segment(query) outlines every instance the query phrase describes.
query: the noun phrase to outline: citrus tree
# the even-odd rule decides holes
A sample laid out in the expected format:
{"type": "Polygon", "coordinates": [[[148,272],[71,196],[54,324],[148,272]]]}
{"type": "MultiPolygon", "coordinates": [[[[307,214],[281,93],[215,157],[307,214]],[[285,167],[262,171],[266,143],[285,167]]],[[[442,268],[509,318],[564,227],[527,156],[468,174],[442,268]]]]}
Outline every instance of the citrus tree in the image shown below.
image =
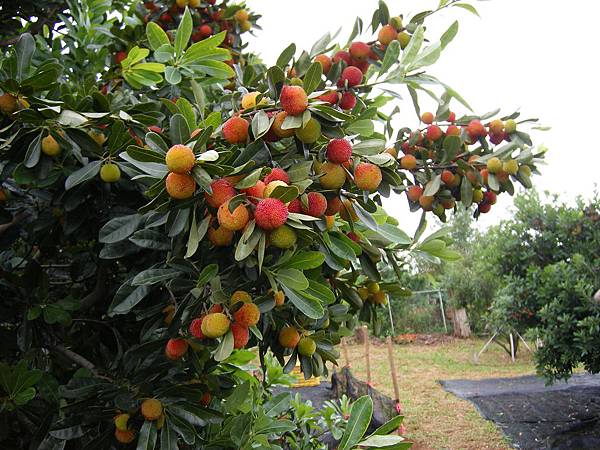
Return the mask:
{"type": "Polygon", "coordinates": [[[246,51],[241,37],[255,26],[258,16],[239,4],[193,0],[149,2],[85,0],[71,3],[43,27],[26,26],[18,41],[3,47],[0,74],[2,212],[0,265],[2,302],[2,422],[0,441],[10,448],[112,448],[124,445],[153,448],[323,448],[319,430],[335,429],[339,448],[369,447],[407,448],[401,437],[388,435],[400,425],[401,416],[365,438],[372,407],[369,398],[359,399],[340,420],[321,423],[288,394],[271,397],[271,386],[283,377],[279,363],[289,372],[298,363],[305,377],[325,375],[337,359],[336,345],[359,320],[374,321],[394,283],[379,283],[383,269],[391,267],[402,277],[407,253],[416,252],[434,259],[456,259],[442,231],[423,238],[427,213],[445,219],[459,201],[478,215],[489,211],[499,193],[513,193],[515,182],[528,187],[542,153],[534,149],[519,115],[474,114],[458,92],[426,72],[459,30],[454,21],[442,36],[426,36],[424,22],[441,9],[455,7],[475,11],[473,6],[451,0],[408,18],[392,15],[381,1],[368,24],[358,18],[346,44],[327,33],[307,52],[288,45],[272,66],[246,51]],[[392,197],[423,216],[417,235],[409,237],[381,207],[383,197],[392,197]],[[417,127],[399,127],[393,122],[402,89],[408,91],[421,122],[417,127]],[[435,113],[419,111],[419,95],[431,96],[439,105],[435,113]],[[452,112],[453,103],[467,114],[452,112]]]}

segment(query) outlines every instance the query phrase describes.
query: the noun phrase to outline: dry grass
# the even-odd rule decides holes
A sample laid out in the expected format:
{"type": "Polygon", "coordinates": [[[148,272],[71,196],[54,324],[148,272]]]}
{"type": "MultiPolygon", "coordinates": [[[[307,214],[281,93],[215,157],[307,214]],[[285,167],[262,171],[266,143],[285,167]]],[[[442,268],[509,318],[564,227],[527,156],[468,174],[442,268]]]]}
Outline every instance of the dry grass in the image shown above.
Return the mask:
{"type": "MultiPolygon", "coordinates": [[[[402,404],[408,436],[415,444],[412,448],[416,450],[445,449],[458,450],[511,449],[510,445],[492,423],[483,419],[472,404],[444,391],[436,381],[444,379],[474,379],[516,376],[534,373],[533,361],[528,352],[522,351],[514,365],[509,357],[498,345],[492,345],[480,359],[478,364],[473,364],[473,355],[481,349],[485,341],[481,339],[461,340],[452,339],[446,342],[429,345],[418,344],[394,345],[394,354],[400,387],[402,404]]],[[[386,346],[371,343],[370,348],[372,378],[373,386],[394,398],[386,346]]],[[[366,380],[366,368],[363,346],[351,345],[348,348],[353,372],[359,379],[366,380]]]]}

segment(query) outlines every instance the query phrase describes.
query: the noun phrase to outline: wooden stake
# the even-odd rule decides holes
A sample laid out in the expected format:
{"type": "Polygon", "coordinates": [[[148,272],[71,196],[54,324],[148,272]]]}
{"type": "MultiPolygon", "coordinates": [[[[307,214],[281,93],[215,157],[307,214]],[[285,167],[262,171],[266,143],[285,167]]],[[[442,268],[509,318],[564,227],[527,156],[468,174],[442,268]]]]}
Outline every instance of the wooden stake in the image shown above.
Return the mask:
{"type": "Polygon", "coordinates": [[[370,358],[369,339],[368,328],[364,325],[363,328],[365,339],[365,348],[364,346],[365,352],[366,365],[367,375],[367,382],[370,386],[371,384],[371,375],[370,358]]]}
{"type": "Polygon", "coordinates": [[[350,367],[350,361],[348,353],[348,351],[345,338],[342,338],[341,342],[342,346],[342,348],[345,360],[345,367],[350,367]]]}
{"type": "Polygon", "coordinates": [[[514,340],[512,332],[509,334],[510,343],[511,357],[513,364],[515,361],[515,349],[514,340]]]}
{"type": "Polygon", "coordinates": [[[485,351],[490,344],[495,338],[497,334],[497,332],[492,335],[492,336],[485,344],[483,348],[481,349],[479,353],[474,356],[474,362],[477,363],[479,358],[484,351],[485,353],[485,351]]]}
{"type": "Polygon", "coordinates": [[[388,349],[388,355],[391,373],[393,384],[396,402],[399,402],[400,397],[400,393],[398,384],[397,375],[396,369],[394,361],[393,349],[392,340],[389,335],[386,340],[387,345],[388,349]]]}

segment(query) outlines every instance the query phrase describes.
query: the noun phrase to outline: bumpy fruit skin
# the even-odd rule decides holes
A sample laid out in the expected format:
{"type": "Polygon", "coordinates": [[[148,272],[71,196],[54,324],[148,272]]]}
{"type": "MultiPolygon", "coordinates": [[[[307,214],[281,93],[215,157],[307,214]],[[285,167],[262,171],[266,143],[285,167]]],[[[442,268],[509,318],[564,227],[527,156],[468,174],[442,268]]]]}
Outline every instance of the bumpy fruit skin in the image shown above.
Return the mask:
{"type": "Polygon", "coordinates": [[[501,171],[502,169],[502,163],[499,158],[495,157],[491,157],[487,162],[487,170],[491,173],[496,173],[501,171]]]}
{"type": "Polygon", "coordinates": [[[421,117],[421,121],[426,124],[430,125],[432,124],[434,120],[434,116],[433,113],[429,112],[424,112],[421,117]]]}
{"type": "Polygon", "coordinates": [[[165,183],[167,192],[173,199],[186,199],[193,196],[196,188],[196,182],[190,175],[184,174],[169,173],[165,183]]]}
{"type": "Polygon", "coordinates": [[[455,125],[451,125],[447,127],[445,134],[448,136],[460,136],[460,129],[455,125]]]}
{"type": "Polygon", "coordinates": [[[316,342],[312,338],[308,337],[304,337],[299,340],[298,346],[298,354],[305,356],[311,356],[315,353],[316,349],[316,342]]]}
{"type": "Polygon", "coordinates": [[[102,165],[100,172],[100,177],[104,182],[111,183],[117,182],[120,178],[121,174],[120,170],[117,164],[111,163],[107,163],[102,165]]]}
{"type": "Polygon", "coordinates": [[[322,187],[326,189],[339,189],[345,184],[346,178],[346,173],[343,167],[340,165],[328,162],[324,162],[320,167],[318,172],[323,175],[319,177],[319,181],[322,187]]]}
{"type": "Polygon", "coordinates": [[[269,236],[270,244],[277,248],[283,249],[287,249],[292,247],[296,244],[297,240],[297,235],[294,229],[286,225],[282,225],[281,227],[277,228],[271,232],[269,236]]]}
{"type": "Polygon", "coordinates": [[[503,164],[503,171],[506,172],[511,175],[515,175],[518,173],[519,167],[517,161],[513,159],[512,159],[505,161],[503,164]]]}
{"type": "Polygon", "coordinates": [[[327,74],[331,68],[332,62],[331,58],[328,55],[322,54],[315,56],[314,60],[320,63],[321,63],[322,69],[324,74],[327,74]]]}
{"type": "Polygon", "coordinates": [[[382,175],[381,171],[379,167],[373,164],[369,163],[361,163],[356,166],[354,172],[355,184],[360,190],[374,191],[378,188],[382,180],[382,175]]]}
{"type": "Polygon", "coordinates": [[[167,343],[165,349],[165,354],[168,359],[175,360],[179,359],[186,353],[188,348],[188,344],[186,340],[179,338],[171,338],[167,343]]]}
{"type": "Polygon", "coordinates": [[[231,144],[240,144],[246,142],[248,138],[248,134],[249,122],[243,118],[238,116],[234,116],[227,120],[224,124],[222,130],[223,136],[226,141],[231,144]]]}
{"type": "Polygon", "coordinates": [[[352,110],[356,105],[356,101],[357,103],[356,97],[353,93],[349,92],[344,92],[341,97],[339,104],[340,108],[344,110],[352,110]]]}
{"type": "Polygon", "coordinates": [[[249,12],[243,9],[239,9],[239,10],[235,12],[234,17],[236,21],[241,22],[247,21],[249,18],[249,12]]]}
{"type": "Polygon", "coordinates": [[[230,245],[232,241],[233,237],[233,231],[228,230],[220,226],[216,229],[211,226],[208,230],[208,237],[210,242],[216,247],[225,247],[230,245]]]}
{"type": "Polygon", "coordinates": [[[430,125],[427,129],[426,135],[427,139],[428,139],[432,141],[436,141],[442,137],[443,136],[443,132],[439,126],[435,125],[430,125]]]}
{"type": "Polygon", "coordinates": [[[302,87],[298,86],[289,86],[285,85],[282,89],[280,100],[282,108],[286,113],[294,116],[302,113],[308,108],[308,98],[306,93],[302,87]]]}
{"type": "Polygon", "coordinates": [[[353,42],[349,48],[349,52],[352,58],[359,60],[366,60],[369,55],[371,50],[369,45],[363,42],[353,42]]]}
{"type": "Polygon", "coordinates": [[[370,294],[374,294],[380,291],[380,285],[376,282],[372,281],[367,283],[367,288],[370,294]]]}
{"type": "Polygon", "coordinates": [[[220,206],[217,213],[217,217],[220,225],[224,228],[230,231],[238,231],[244,228],[250,219],[250,214],[245,205],[241,204],[236,207],[233,212],[229,212],[229,200],[220,206]]]}
{"type": "Polygon", "coordinates": [[[285,300],[285,293],[282,291],[278,291],[274,293],[274,298],[276,306],[281,306],[284,304],[285,300]]]}
{"type": "Polygon", "coordinates": [[[258,180],[255,185],[249,188],[243,189],[241,190],[249,197],[254,197],[259,199],[264,197],[264,191],[266,186],[264,182],[260,180],[258,180]]]}
{"type": "Polygon", "coordinates": [[[208,338],[217,338],[222,336],[226,334],[230,327],[230,321],[225,314],[221,313],[212,313],[205,316],[202,325],[202,333],[208,338]]]}
{"type": "Polygon", "coordinates": [[[306,144],[313,144],[318,140],[321,135],[321,124],[315,118],[309,119],[304,127],[296,129],[295,132],[296,137],[302,142],[306,144]]]}
{"type": "Polygon", "coordinates": [[[352,145],[348,140],[336,138],[331,140],[327,145],[326,156],[328,161],[335,164],[342,164],[348,161],[352,154],[352,145]]]}
{"type": "Polygon", "coordinates": [[[417,161],[414,155],[409,154],[401,158],[400,163],[401,167],[404,169],[408,170],[412,170],[416,168],[417,165],[417,161]]]}
{"type": "MultiPolygon", "coordinates": [[[[245,109],[253,108],[257,106],[256,99],[262,93],[258,92],[252,92],[247,94],[246,94],[242,97],[241,104],[242,108],[245,109]]],[[[258,104],[263,105],[267,103],[266,99],[263,98],[258,104]]]]}
{"type": "Polygon", "coordinates": [[[499,119],[496,119],[490,122],[488,127],[490,134],[499,135],[503,135],[505,126],[503,121],[499,119]]]}
{"type": "Polygon", "coordinates": [[[281,200],[273,198],[267,198],[260,201],[257,206],[255,212],[255,216],[256,224],[261,228],[265,230],[273,230],[285,224],[289,213],[286,205],[281,200]]]}
{"type": "Polygon", "coordinates": [[[340,50],[334,55],[332,59],[334,63],[336,63],[340,61],[344,61],[346,64],[350,64],[351,58],[351,56],[349,52],[342,50],[340,50]]]}
{"type": "Polygon", "coordinates": [[[249,329],[241,324],[234,322],[231,326],[231,330],[233,335],[234,341],[234,349],[239,349],[244,348],[247,344],[249,340],[249,329]]]}
{"type": "Polygon", "coordinates": [[[339,212],[342,205],[342,201],[339,197],[335,196],[336,197],[329,198],[327,201],[327,207],[325,211],[325,215],[328,216],[332,216],[338,213],[339,212]]]}
{"type": "Polygon", "coordinates": [[[233,293],[230,298],[230,305],[233,305],[239,302],[246,303],[251,303],[252,301],[252,297],[247,291],[239,290],[233,293]]]}
{"type": "Polygon", "coordinates": [[[0,96],[0,111],[5,114],[9,115],[13,113],[17,110],[17,99],[13,94],[5,93],[0,96]]]}
{"type": "Polygon", "coordinates": [[[470,121],[468,125],[467,126],[467,132],[472,139],[477,139],[477,138],[486,136],[487,133],[484,126],[479,120],[475,119],[471,121],[470,121]]]}
{"type": "Polygon", "coordinates": [[[419,199],[419,203],[423,210],[427,211],[431,211],[433,206],[434,198],[433,196],[426,196],[422,195],[419,199]]]}
{"type": "Polygon", "coordinates": [[[483,198],[484,202],[488,203],[488,204],[492,205],[496,204],[497,199],[497,195],[494,192],[490,191],[486,191],[484,194],[483,198]]]}
{"type": "Polygon", "coordinates": [[[41,149],[43,153],[49,156],[55,156],[61,153],[61,149],[59,144],[53,136],[49,135],[42,139],[41,144],[41,149]]]}
{"type": "Polygon", "coordinates": [[[417,202],[422,195],[423,193],[423,189],[422,187],[417,185],[412,185],[407,191],[407,196],[409,200],[413,202],[417,202]]]}
{"type": "Polygon", "coordinates": [[[381,44],[386,46],[388,45],[397,38],[397,31],[393,26],[388,24],[382,27],[379,31],[378,36],[378,40],[381,44]]]}
{"type": "Polygon", "coordinates": [[[405,48],[408,44],[410,41],[411,37],[412,36],[405,32],[399,32],[397,36],[397,40],[399,41],[401,49],[405,49],[405,48]]]}
{"type": "Polygon", "coordinates": [[[339,94],[335,91],[329,91],[324,94],[318,97],[318,99],[331,105],[335,105],[338,103],[339,99],[339,94]]]}
{"type": "Polygon", "coordinates": [[[491,209],[491,205],[488,203],[483,202],[479,204],[478,208],[481,214],[482,213],[488,213],[491,209]]]}
{"type": "Polygon", "coordinates": [[[124,444],[128,444],[132,442],[135,438],[135,433],[131,430],[122,431],[118,429],[115,429],[115,437],[117,441],[124,444]]]}
{"type": "Polygon", "coordinates": [[[192,321],[189,326],[189,331],[192,336],[198,339],[204,339],[205,337],[203,333],[202,334],[201,325],[202,325],[203,317],[200,317],[193,320],[192,321]]]}
{"type": "Polygon", "coordinates": [[[286,326],[280,330],[278,337],[279,344],[285,348],[295,348],[300,340],[300,336],[296,328],[291,326],[286,326]]]}
{"type": "Polygon", "coordinates": [[[510,134],[515,132],[517,128],[517,124],[516,123],[513,119],[509,119],[505,122],[504,127],[504,131],[508,134],[510,134]]]}
{"type": "Polygon", "coordinates": [[[114,417],[114,423],[117,430],[123,431],[127,431],[127,423],[130,417],[130,415],[125,413],[121,413],[114,417]]]}
{"type": "Polygon", "coordinates": [[[234,320],[239,324],[246,327],[250,327],[256,325],[260,318],[260,311],[257,305],[253,303],[246,303],[234,313],[234,320]]]}
{"type": "Polygon", "coordinates": [[[343,87],[347,81],[348,87],[354,87],[360,84],[363,78],[363,74],[361,70],[354,66],[350,66],[344,69],[337,84],[339,87],[343,87]]]}
{"type": "Polygon", "coordinates": [[[281,127],[288,114],[284,111],[279,111],[275,116],[271,129],[276,136],[280,138],[284,138],[293,136],[296,130],[292,129],[282,129],[281,127]]]}
{"type": "Polygon", "coordinates": [[[293,200],[287,205],[288,211],[288,212],[293,213],[302,213],[302,204],[299,198],[297,198],[293,200]]]}
{"type": "Polygon", "coordinates": [[[319,217],[323,216],[327,208],[327,201],[326,197],[322,194],[317,192],[310,192],[307,194],[308,204],[308,208],[303,208],[304,213],[311,216],[315,217],[319,217]]]}
{"type": "Polygon", "coordinates": [[[205,193],[205,198],[208,204],[213,207],[216,208],[220,207],[221,205],[236,195],[235,189],[231,183],[227,180],[223,179],[219,179],[211,181],[211,185],[212,194],[205,193]]]}
{"type": "Polygon", "coordinates": [[[289,185],[290,180],[289,176],[286,171],[280,168],[273,168],[270,173],[263,178],[264,183],[267,185],[273,181],[279,180],[284,182],[289,185]]]}
{"type": "Polygon", "coordinates": [[[152,399],[147,399],[142,402],[141,407],[141,413],[147,421],[152,421],[157,420],[161,415],[163,410],[162,403],[158,399],[150,398],[152,399]]]}
{"type": "Polygon", "coordinates": [[[276,188],[282,186],[288,186],[286,182],[278,180],[276,180],[269,182],[266,186],[263,191],[263,198],[270,198],[276,188]]]}
{"type": "Polygon", "coordinates": [[[173,146],[167,151],[166,158],[166,164],[169,171],[180,174],[187,173],[192,169],[195,163],[195,156],[191,148],[184,145],[178,144],[173,146]]]}

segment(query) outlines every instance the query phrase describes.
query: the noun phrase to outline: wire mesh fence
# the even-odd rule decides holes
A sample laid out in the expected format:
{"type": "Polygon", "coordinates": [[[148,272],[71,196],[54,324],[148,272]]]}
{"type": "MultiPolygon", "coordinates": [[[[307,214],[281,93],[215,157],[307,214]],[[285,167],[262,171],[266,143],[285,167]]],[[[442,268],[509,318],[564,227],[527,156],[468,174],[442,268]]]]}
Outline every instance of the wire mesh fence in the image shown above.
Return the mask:
{"type": "Polygon", "coordinates": [[[395,335],[409,333],[425,334],[440,333],[447,333],[451,325],[447,321],[445,314],[445,292],[441,290],[426,290],[422,291],[413,291],[411,296],[397,297],[390,298],[391,321],[389,317],[383,320],[381,335],[395,335]]]}

